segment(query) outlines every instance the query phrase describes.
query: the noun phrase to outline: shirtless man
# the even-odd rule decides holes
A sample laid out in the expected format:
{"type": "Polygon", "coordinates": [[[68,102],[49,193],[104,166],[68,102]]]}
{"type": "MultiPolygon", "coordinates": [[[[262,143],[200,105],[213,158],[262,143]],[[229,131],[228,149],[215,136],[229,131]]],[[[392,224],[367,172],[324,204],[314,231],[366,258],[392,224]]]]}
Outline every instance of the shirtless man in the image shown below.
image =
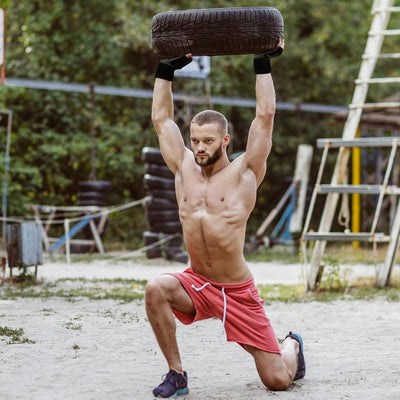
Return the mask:
{"type": "Polygon", "coordinates": [[[146,285],[146,311],[159,345],[168,363],[169,371],[162,383],[152,391],[156,397],[174,397],[188,392],[187,374],[183,370],[176,338],[176,327],[174,315],[185,325],[205,318],[218,317],[222,322],[228,341],[235,341],[254,357],[258,373],[263,383],[272,390],[285,390],[293,381],[306,375],[301,335],[290,332],[280,346],[267,318],[250,270],[247,265],[243,253],[246,225],[256,201],[256,192],[265,175],[267,158],[270,151],[275,107],[275,93],[271,74],[270,57],[280,55],[284,44],[282,39],[274,51],[256,55],[254,59],[254,68],[256,75],[256,114],[249,131],[246,152],[230,163],[226,150],[230,141],[225,116],[214,111],[206,110],[196,115],[191,122],[190,129],[191,150],[185,147],[180,131],[173,119],[173,101],[171,88],[174,72],[192,61],[191,55],[160,61],[157,68],[152,109],[152,120],[158,135],[160,146],[165,162],[175,175],[176,194],[186,247],[189,254],[191,267],[180,273],[162,275],[146,285]]]}

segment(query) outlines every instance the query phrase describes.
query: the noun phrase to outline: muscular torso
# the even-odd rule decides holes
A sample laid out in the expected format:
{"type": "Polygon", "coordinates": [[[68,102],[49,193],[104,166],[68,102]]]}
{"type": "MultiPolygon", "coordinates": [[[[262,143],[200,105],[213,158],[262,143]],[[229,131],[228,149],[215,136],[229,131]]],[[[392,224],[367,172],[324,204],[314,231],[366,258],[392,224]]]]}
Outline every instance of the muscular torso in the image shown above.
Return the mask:
{"type": "Polygon", "coordinates": [[[243,253],[246,225],[249,216],[255,204],[257,184],[256,179],[252,171],[243,171],[241,165],[243,158],[239,158],[222,169],[209,177],[203,175],[199,166],[195,162],[192,154],[188,153],[185,157],[181,170],[176,173],[176,191],[184,237],[192,268],[198,273],[213,281],[220,282],[239,282],[249,279],[251,275],[244,258],[243,253]]]}

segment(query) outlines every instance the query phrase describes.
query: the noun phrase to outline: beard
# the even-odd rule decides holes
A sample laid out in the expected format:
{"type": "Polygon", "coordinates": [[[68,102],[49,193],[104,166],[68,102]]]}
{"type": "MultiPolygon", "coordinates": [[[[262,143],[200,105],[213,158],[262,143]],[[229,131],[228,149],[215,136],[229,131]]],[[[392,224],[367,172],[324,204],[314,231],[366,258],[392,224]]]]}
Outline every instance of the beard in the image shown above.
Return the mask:
{"type": "Polygon", "coordinates": [[[221,157],[222,153],[222,145],[220,148],[216,150],[213,154],[209,156],[204,152],[195,154],[195,159],[196,163],[200,166],[208,166],[213,164],[221,157]],[[207,155],[207,157],[197,157],[200,155],[207,155]]]}

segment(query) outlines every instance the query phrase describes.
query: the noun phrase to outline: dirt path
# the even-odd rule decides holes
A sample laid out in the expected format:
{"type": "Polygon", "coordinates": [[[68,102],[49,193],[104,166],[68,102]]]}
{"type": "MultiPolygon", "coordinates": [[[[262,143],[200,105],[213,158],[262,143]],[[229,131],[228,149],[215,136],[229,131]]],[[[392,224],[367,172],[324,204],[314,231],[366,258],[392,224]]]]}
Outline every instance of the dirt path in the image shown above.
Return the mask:
{"type": "MultiPolygon", "coordinates": [[[[399,304],[374,299],[374,301],[338,301],[330,303],[313,302],[288,304],[273,302],[265,307],[278,337],[283,338],[290,329],[301,333],[304,340],[307,369],[306,378],[295,383],[288,391],[276,393],[266,390],[259,380],[251,357],[236,344],[220,341],[221,323],[216,320],[204,321],[191,326],[178,325],[178,335],[184,366],[188,373],[190,394],[182,399],[284,399],[325,400],[354,399],[400,399],[399,375],[400,371],[400,317],[399,304]]],[[[166,365],[147,321],[142,300],[124,304],[113,300],[61,299],[52,297],[48,299],[23,299],[0,301],[0,327],[24,328],[24,336],[35,343],[9,344],[0,335],[0,400],[26,399],[49,400],[63,399],[86,400],[152,399],[151,389],[161,382],[161,376],[166,372],[166,365]]]]}

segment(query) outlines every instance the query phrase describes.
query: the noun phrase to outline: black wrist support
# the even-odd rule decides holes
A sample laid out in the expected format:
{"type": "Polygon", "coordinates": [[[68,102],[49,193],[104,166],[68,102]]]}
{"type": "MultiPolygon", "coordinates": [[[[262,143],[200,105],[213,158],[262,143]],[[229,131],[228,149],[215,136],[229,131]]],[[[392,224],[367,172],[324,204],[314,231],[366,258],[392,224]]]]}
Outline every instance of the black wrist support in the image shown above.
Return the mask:
{"type": "Polygon", "coordinates": [[[253,62],[254,68],[254,72],[257,74],[267,74],[271,73],[271,65],[269,57],[265,55],[261,56],[262,57],[256,56],[254,58],[254,64],[253,62]]]}
{"type": "Polygon", "coordinates": [[[162,62],[159,62],[157,68],[155,75],[156,78],[159,78],[170,81],[173,81],[174,76],[174,72],[175,70],[172,66],[162,62]]]}

